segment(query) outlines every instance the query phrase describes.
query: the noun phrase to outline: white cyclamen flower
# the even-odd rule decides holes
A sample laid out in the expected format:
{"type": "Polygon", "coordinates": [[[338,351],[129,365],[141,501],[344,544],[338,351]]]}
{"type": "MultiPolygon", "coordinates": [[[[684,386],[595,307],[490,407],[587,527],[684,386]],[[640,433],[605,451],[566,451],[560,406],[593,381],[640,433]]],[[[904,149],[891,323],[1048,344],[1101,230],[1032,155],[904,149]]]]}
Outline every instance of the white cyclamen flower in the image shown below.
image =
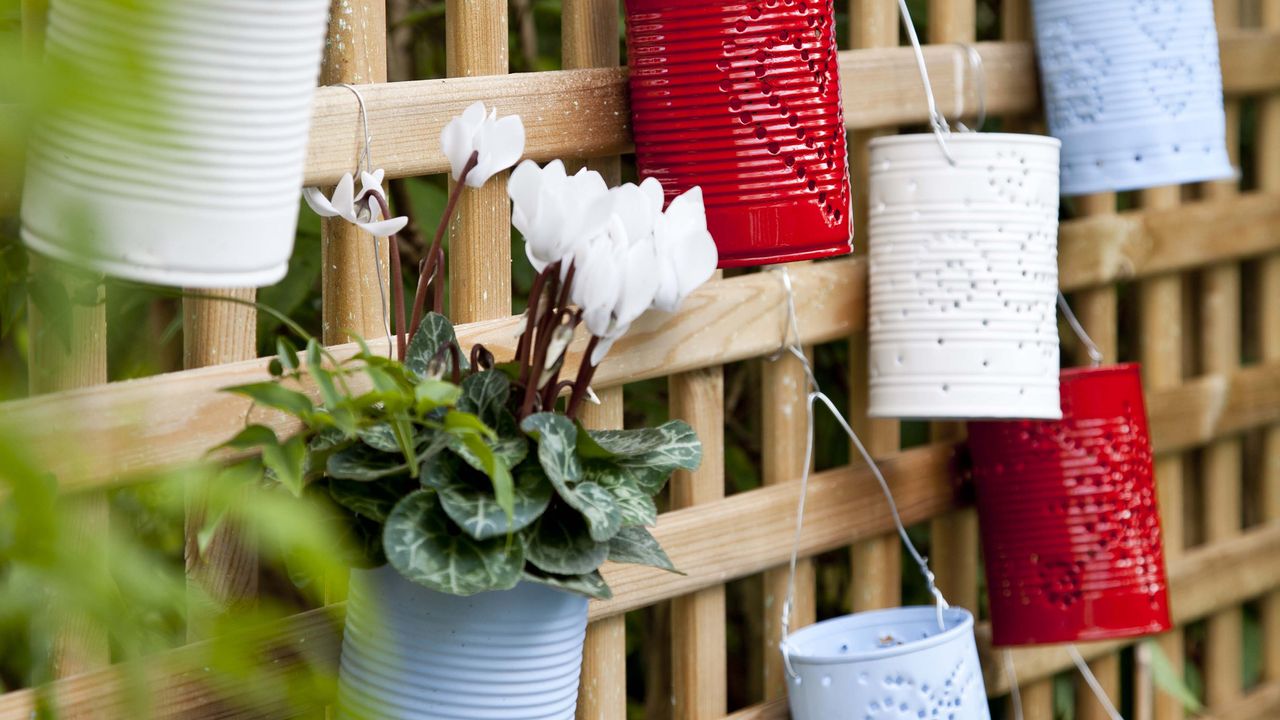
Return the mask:
{"type": "Polygon", "coordinates": [[[524,153],[525,131],[521,118],[517,115],[498,118],[495,110],[486,112],[483,102],[476,102],[447,124],[441,135],[442,150],[450,162],[453,180],[459,180],[465,167],[473,154],[477,155],[477,163],[468,173],[465,181],[468,186],[480,187],[494,175],[516,164],[524,153]]]}
{"type": "Polygon", "coordinates": [[[718,250],[708,230],[701,188],[696,186],[673,200],[655,224],[654,241],[660,267],[656,275],[659,281],[653,304],[655,308],[674,313],[686,296],[711,277],[718,263],[718,250]]]}
{"type": "Polygon", "coordinates": [[[388,237],[397,233],[407,225],[408,217],[382,218],[382,206],[372,193],[386,201],[381,189],[385,172],[380,169],[372,173],[361,172],[362,191],[359,195],[363,198],[357,206],[355,201],[354,180],[350,173],[344,174],[335,188],[332,198],[326,198],[317,187],[304,188],[304,198],[313,211],[323,217],[340,217],[378,237],[388,237]]]}
{"type": "Polygon", "coordinates": [[[526,160],[512,173],[507,191],[513,202],[512,224],[524,236],[526,253],[533,266],[539,273],[550,264],[569,258],[580,244],[604,232],[614,205],[608,187],[600,174],[584,168],[574,175],[567,175],[563,163],[557,159],[541,168],[534,161],[526,160]]]}

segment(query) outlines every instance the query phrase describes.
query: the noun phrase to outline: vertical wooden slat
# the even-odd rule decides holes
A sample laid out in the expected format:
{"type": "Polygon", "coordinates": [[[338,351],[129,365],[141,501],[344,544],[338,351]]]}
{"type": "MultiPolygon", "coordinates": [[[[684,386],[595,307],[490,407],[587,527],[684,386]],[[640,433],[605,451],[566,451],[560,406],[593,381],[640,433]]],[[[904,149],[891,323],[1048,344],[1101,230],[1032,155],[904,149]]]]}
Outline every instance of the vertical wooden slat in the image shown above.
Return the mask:
{"type": "MultiPolygon", "coordinates": [[[[676,720],[702,720],[722,718],[727,705],[725,601],[725,587],[721,585],[674,599],[671,604],[672,629],[673,715],[676,720]]],[[[677,472],[671,481],[670,494],[672,510],[717,500],[724,496],[723,459],[724,437],[724,385],[722,367],[713,367],[672,376],[669,381],[671,417],[685,420],[695,429],[703,445],[703,463],[695,472],[677,472]]]]}
{"type": "MultiPolygon", "coordinates": [[[[583,657],[583,670],[580,684],[577,717],[581,720],[626,720],[626,635],[625,616],[619,615],[592,623],[588,628],[583,657]]],[[[586,405],[581,418],[586,426],[601,429],[614,429],[623,427],[623,390],[619,387],[600,391],[600,406],[586,405]]]]}
{"type": "MultiPolygon", "coordinates": [[[[1237,263],[1226,263],[1205,270],[1201,276],[1201,334],[1199,338],[1200,362],[1205,373],[1225,373],[1239,367],[1241,357],[1240,316],[1240,269],[1237,263]]],[[[1241,525],[1242,442],[1238,436],[1216,440],[1205,448],[1201,473],[1207,543],[1219,542],[1240,535],[1241,525]]],[[[1243,613],[1240,607],[1225,609],[1208,618],[1205,663],[1205,685],[1206,701],[1210,708],[1220,707],[1237,698],[1242,692],[1243,613]]],[[[1239,101],[1228,99],[1225,104],[1227,123],[1227,145],[1234,164],[1238,165],[1241,106],[1239,101]]],[[[1238,27],[1240,19],[1240,0],[1217,0],[1214,7],[1219,30],[1238,27]]],[[[1235,180],[1207,184],[1205,191],[1209,198],[1226,199],[1239,193],[1235,180]]]]}
{"type": "MultiPolygon", "coordinates": [[[[1026,685],[1021,687],[1021,697],[1024,720],[1056,720],[1054,709],[1054,683],[1051,678],[1026,685]]],[[[1006,716],[1013,718],[1011,710],[1006,716]]]]}
{"type": "MultiPolygon", "coordinates": [[[[969,508],[940,517],[931,523],[931,563],[937,576],[937,584],[951,603],[977,613],[979,580],[978,575],[980,552],[976,510],[969,508]]],[[[975,0],[930,0],[928,36],[929,43],[973,43],[976,35],[975,0]]],[[[959,423],[934,423],[933,430],[935,439],[960,438],[964,431],[959,423]]]]}
{"type": "MultiPolygon", "coordinates": [[[[28,263],[34,282],[63,285],[72,297],[93,298],[93,304],[74,303],[65,318],[46,320],[34,302],[28,304],[28,385],[31,396],[108,382],[105,289],[100,278],[72,271],[57,263],[32,254],[28,263]]],[[[54,642],[52,665],[56,677],[66,677],[104,665],[110,660],[106,635],[84,616],[66,617],[54,642]]],[[[104,546],[98,539],[107,532],[109,508],[105,494],[92,495],[67,501],[75,519],[74,539],[92,553],[104,546]]],[[[21,12],[23,53],[33,62],[42,56],[48,0],[21,0],[21,12]]]]}
{"type": "MultiPolygon", "coordinates": [[[[1117,328],[1117,294],[1113,285],[1080,292],[1075,299],[1075,308],[1079,313],[1079,319],[1102,354],[1104,363],[1116,362],[1118,345],[1117,328]]],[[[1089,666],[1104,692],[1114,703],[1118,703],[1121,683],[1119,654],[1112,654],[1090,662],[1089,666]]],[[[1083,678],[1075,678],[1078,720],[1107,720],[1108,716],[1104,707],[1100,704],[1083,678]]],[[[1082,216],[1094,216],[1115,214],[1117,198],[1113,192],[1080,197],[1077,201],[1082,216]]],[[[1075,364],[1088,365],[1091,359],[1082,347],[1075,364]]]]}
{"type": "MultiPolygon", "coordinates": [[[[510,208],[506,193],[506,172],[494,177],[481,188],[469,190],[462,194],[449,245],[451,317],[456,324],[508,316],[511,310],[510,208]]],[[[446,0],[446,50],[448,75],[464,77],[508,74],[508,4],[500,0],[446,0]]]]}
{"type": "MultiPolygon", "coordinates": [[[[625,617],[620,615],[593,623],[589,626],[585,645],[577,714],[579,720],[625,720],[627,708],[626,685],[626,632],[625,617]]],[[[619,13],[617,0],[564,0],[562,14],[562,64],[567,69],[617,66],[620,60],[618,29],[619,13]]],[[[584,424],[596,428],[621,428],[623,424],[623,388],[612,388],[600,392],[601,406],[586,406],[583,415],[584,424]]],[[[620,161],[615,157],[593,159],[589,166],[602,174],[611,187],[620,181],[620,161]]]]}
{"type": "MultiPolygon", "coordinates": [[[[762,432],[763,442],[761,474],[764,484],[771,485],[796,480],[803,468],[806,439],[806,411],[807,381],[801,362],[787,352],[775,361],[764,363],[762,375],[762,432]]],[[[790,568],[784,567],[764,573],[764,691],[766,699],[784,697],[786,693],[786,679],[781,654],[778,649],[781,638],[781,613],[786,597],[790,568]]],[[[792,631],[814,622],[816,614],[815,584],[816,580],[814,565],[811,559],[801,559],[796,566],[795,595],[791,623],[792,631]]]]}
{"type": "MultiPolygon", "coordinates": [[[[891,533],[854,544],[851,549],[851,607],[854,612],[897,606],[901,601],[901,550],[899,537],[891,533]]],[[[852,335],[849,342],[850,402],[852,424],[874,457],[882,457],[896,452],[900,446],[900,423],[895,420],[870,420],[866,415],[868,400],[868,336],[864,331],[852,335]]],[[[900,25],[896,0],[850,0],[850,14],[852,46],[858,48],[897,46],[900,25]]],[[[868,214],[869,142],[875,137],[886,133],[882,131],[854,132],[850,135],[852,181],[854,193],[854,213],[858,252],[866,256],[869,248],[868,214]]]]}
{"type": "MultiPolygon", "coordinates": [[[[386,299],[391,297],[387,270],[390,242],[384,239],[375,247],[374,239],[365,231],[340,218],[322,220],[322,339],[327,345],[351,341],[350,332],[366,338],[382,337],[385,333],[386,299]]],[[[381,83],[387,80],[386,4],[379,0],[332,0],[321,83],[327,85],[343,83],[356,84],[381,83]]],[[[358,170],[357,164],[364,146],[363,126],[359,121],[357,98],[351,97],[353,133],[349,140],[352,173],[358,170]]],[[[378,140],[375,136],[372,143],[372,163],[377,164],[378,140]]]]}
{"type": "MultiPolygon", "coordinates": [[[[1265,362],[1280,360],[1280,254],[1274,254],[1262,260],[1258,296],[1261,304],[1258,315],[1260,352],[1265,362]]],[[[1258,130],[1256,137],[1258,180],[1261,190],[1269,192],[1280,192],[1280,94],[1273,94],[1259,102],[1258,130]]],[[[1280,424],[1265,429],[1262,467],[1263,517],[1268,522],[1280,522],[1280,424]]],[[[1280,681],[1280,589],[1263,597],[1261,609],[1263,658],[1262,663],[1263,680],[1272,682],[1280,681]]],[[[1262,25],[1269,30],[1280,30],[1280,2],[1271,1],[1262,4],[1262,25]]]]}
{"type": "MultiPolygon", "coordinates": [[[[187,500],[185,536],[185,563],[189,582],[198,585],[219,610],[229,610],[251,604],[256,596],[258,587],[258,560],[254,545],[238,522],[222,522],[201,549],[199,540],[205,521],[205,501],[198,488],[193,488],[187,500]]],[[[190,369],[256,358],[256,310],[242,302],[253,302],[257,291],[249,289],[193,290],[203,296],[183,298],[183,367],[190,369]]],[[[193,640],[207,636],[207,619],[194,605],[189,617],[188,637],[193,640]]]]}
{"type": "MultiPolygon", "coordinates": [[[[1183,312],[1183,285],[1181,276],[1170,274],[1147,279],[1139,285],[1141,360],[1143,366],[1144,384],[1147,391],[1175,386],[1181,382],[1183,374],[1182,332],[1183,312]]],[[[1183,553],[1185,542],[1183,515],[1183,458],[1176,454],[1156,458],[1155,469],[1166,560],[1170,561],[1183,553]]],[[[1181,191],[1177,186],[1147,189],[1140,193],[1141,204],[1148,209],[1165,209],[1175,207],[1180,203],[1181,191]]],[[[1181,675],[1185,662],[1184,637],[1181,629],[1175,629],[1159,637],[1160,646],[1172,665],[1175,673],[1181,675]]],[[[1177,698],[1168,693],[1158,693],[1155,699],[1155,716],[1161,720],[1178,720],[1186,715],[1177,698]]]]}

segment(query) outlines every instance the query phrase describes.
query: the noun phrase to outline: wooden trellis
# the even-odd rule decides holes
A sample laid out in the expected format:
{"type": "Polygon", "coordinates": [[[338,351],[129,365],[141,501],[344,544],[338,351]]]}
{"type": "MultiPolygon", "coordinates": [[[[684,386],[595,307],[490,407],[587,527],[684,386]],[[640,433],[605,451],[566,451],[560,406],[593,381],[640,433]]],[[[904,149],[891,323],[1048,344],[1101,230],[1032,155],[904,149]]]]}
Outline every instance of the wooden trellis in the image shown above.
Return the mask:
{"type": "MultiPolygon", "coordinates": [[[[1060,281],[1108,359],[1143,361],[1153,431],[1175,619],[1179,627],[1207,618],[1204,667],[1207,704],[1213,717],[1240,720],[1280,717],[1280,0],[1217,2],[1232,152],[1239,164],[1242,126],[1251,128],[1255,183],[1245,193],[1237,182],[1147,190],[1130,199],[1107,194],[1078,199],[1060,237],[1060,281]],[[1262,679],[1246,689],[1241,671],[1241,606],[1257,601],[1261,617],[1262,679]],[[1261,522],[1243,528],[1242,493],[1245,486],[1262,488],[1261,522]],[[1241,123],[1245,99],[1255,108],[1255,122],[1241,123]],[[1184,517],[1205,530],[1191,538],[1184,517]]],[[[722,365],[770,354],[782,342],[783,288],[772,275],[750,274],[711,282],[689,299],[679,315],[644,318],[618,346],[596,378],[605,403],[588,417],[597,427],[621,424],[623,384],[670,376],[671,412],[697,427],[709,456],[702,470],[673,479],[672,510],[661,517],[656,534],[685,576],[625,565],[604,569],[616,598],[592,604],[579,718],[626,718],[625,612],[672,600],[672,716],[692,720],[785,718],[785,690],[776,656],[776,611],[783,589],[803,445],[798,364],[786,360],[764,366],[764,487],[724,497],[722,365]],[[727,715],[724,583],[764,573],[763,703],[727,715]]],[[[448,79],[386,83],[384,0],[336,0],[324,81],[360,84],[379,163],[392,178],[441,173],[448,165],[434,140],[447,120],[477,99],[526,118],[529,157],[586,161],[616,181],[619,155],[629,151],[625,74],[619,63],[617,0],[564,0],[564,71],[507,76],[507,4],[498,0],[447,0],[448,79]]],[[[265,360],[242,360],[252,353],[253,320],[243,309],[197,301],[186,305],[186,365],[193,370],[105,386],[102,313],[76,318],[79,357],[35,389],[60,392],[0,406],[0,426],[23,432],[31,452],[74,493],[93,494],[142,471],[193,461],[244,426],[247,403],[218,389],[267,377],[265,360]],[[66,437],[76,437],[83,456],[64,452],[66,437]]],[[[791,267],[802,343],[849,342],[855,424],[881,459],[907,523],[931,521],[939,582],[951,600],[978,611],[979,555],[975,516],[953,484],[954,429],[936,428],[933,442],[902,451],[898,424],[865,419],[866,264],[860,239],[858,256],[791,267]]],[[[852,45],[840,58],[856,196],[865,190],[868,139],[927,119],[911,54],[899,46],[895,0],[850,0],[852,45]]],[[[815,474],[802,547],[805,556],[851,546],[854,610],[896,605],[901,598],[900,551],[873,478],[858,464],[815,474]]],[[[463,343],[483,342],[498,354],[513,349],[508,211],[502,178],[465,202],[451,257],[453,314],[463,343]]],[[[361,239],[336,223],[324,227],[324,338],[340,357],[353,351],[339,327],[381,335],[377,271],[361,239]]],[[[1037,127],[1038,101],[1027,0],[1004,0],[998,20],[1001,41],[975,43],[985,65],[987,111],[1010,127],[1037,127]]],[[[975,0],[929,0],[927,57],[941,109],[952,117],[978,107],[978,88],[961,44],[975,42],[975,0]]],[[[236,688],[208,687],[177,650],[150,665],[158,718],[287,717],[281,707],[227,710],[236,688]]],[[[327,87],[318,92],[306,183],[324,185],[356,166],[361,135],[355,95],[327,87]]],[[[1122,678],[1121,642],[1080,648],[1112,697],[1131,686],[1137,717],[1180,718],[1184,713],[1169,695],[1151,692],[1149,678],[1122,678]]],[[[58,680],[52,691],[68,717],[102,717],[123,706],[121,676],[108,667],[58,680]]],[[[1060,647],[1014,651],[1027,719],[1053,718],[1053,677],[1071,664],[1060,647]]],[[[324,611],[291,618],[276,635],[336,665],[340,629],[324,611]]],[[[251,592],[242,549],[228,536],[204,560],[227,601],[251,592]]],[[[0,696],[0,719],[26,720],[37,705],[30,690],[0,696]]],[[[979,627],[989,694],[1005,696],[1010,686],[979,627]]],[[[812,622],[816,580],[811,564],[802,563],[797,617],[812,622]]],[[[1176,666],[1185,662],[1184,634],[1178,629],[1159,640],[1176,666]]],[[[1078,718],[1104,718],[1087,693],[1079,694],[1078,718]]],[[[288,432],[289,420],[257,410],[255,419],[288,432]]],[[[35,344],[36,368],[60,349],[35,344]]]]}

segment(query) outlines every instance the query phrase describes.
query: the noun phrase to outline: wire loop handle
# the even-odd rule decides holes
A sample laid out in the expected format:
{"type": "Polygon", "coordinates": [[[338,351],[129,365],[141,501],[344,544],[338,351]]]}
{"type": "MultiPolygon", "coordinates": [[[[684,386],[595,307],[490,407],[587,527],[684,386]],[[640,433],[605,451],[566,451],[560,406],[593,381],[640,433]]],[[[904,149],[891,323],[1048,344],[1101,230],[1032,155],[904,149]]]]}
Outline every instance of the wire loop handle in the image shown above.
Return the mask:
{"type": "Polygon", "coordinates": [[[978,111],[973,129],[968,128],[961,120],[965,115],[964,100],[968,94],[962,90],[959,94],[961,106],[956,122],[957,129],[963,132],[978,132],[984,126],[987,118],[987,87],[985,67],[981,54],[973,45],[966,43],[955,43],[965,53],[967,62],[973,73],[978,99],[978,111]]]}
{"type": "MultiPolygon", "coordinates": [[[[363,139],[361,154],[357,166],[357,170],[365,172],[373,172],[371,157],[372,136],[369,127],[367,108],[361,92],[353,85],[346,83],[341,83],[337,86],[345,88],[353,93],[357,100],[361,116],[363,139]]],[[[375,273],[380,295],[380,306],[382,317],[382,324],[388,344],[388,352],[391,357],[395,351],[395,342],[392,340],[387,297],[387,291],[381,269],[381,258],[380,239],[374,234],[373,242],[375,267],[379,270],[375,273]]],[[[389,242],[393,244],[397,241],[393,238],[389,238],[389,242]]],[[[389,252],[396,252],[397,248],[393,246],[389,252]]]]}
{"type": "Polygon", "coordinates": [[[807,488],[811,472],[815,439],[814,416],[815,403],[821,401],[849,438],[864,460],[879,484],[902,542],[919,568],[935,601],[939,629],[946,630],[943,611],[950,607],[935,581],[935,577],[927,562],[910,540],[889,486],[878,466],[848,422],[831,401],[820,389],[811,365],[801,346],[793,288],[788,270],[785,266],[775,271],[779,274],[786,293],[786,317],[782,345],[769,359],[776,360],[786,353],[793,355],[800,363],[809,386],[806,407],[807,437],[796,518],[796,528],[790,556],[786,599],[783,604],[781,621],[782,637],[780,645],[787,674],[795,680],[798,676],[790,662],[791,648],[787,641],[795,593],[795,581],[800,541],[802,537],[807,488]]]}
{"type": "Polygon", "coordinates": [[[1092,367],[1096,368],[1101,366],[1104,361],[1104,355],[1088,334],[1074,313],[1060,289],[1057,294],[1057,303],[1066,320],[1080,342],[1084,345],[1091,360],[1092,367]]]}
{"type": "Polygon", "coordinates": [[[946,119],[938,110],[922,49],[907,5],[906,0],[899,0],[898,3],[902,22],[906,30],[914,52],[917,65],[924,89],[930,118],[930,125],[941,150],[950,165],[956,166],[957,162],[952,155],[946,141],[951,131],[946,119]]]}

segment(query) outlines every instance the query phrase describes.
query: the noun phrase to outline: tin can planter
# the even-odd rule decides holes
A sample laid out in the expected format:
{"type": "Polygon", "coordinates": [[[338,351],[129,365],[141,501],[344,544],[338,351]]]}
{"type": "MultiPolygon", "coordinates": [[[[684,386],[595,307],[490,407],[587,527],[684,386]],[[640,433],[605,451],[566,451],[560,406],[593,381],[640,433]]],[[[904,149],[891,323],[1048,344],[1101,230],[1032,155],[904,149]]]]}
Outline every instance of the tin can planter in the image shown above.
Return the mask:
{"type": "Polygon", "coordinates": [[[322,55],[329,0],[196,0],[126,3],[97,0],[52,0],[47,41],[48,56],[78,77],[85,102],[61,109],[35,131],[30,149],[22,211],[22,239],[34,251],[111,275],[157,284],[202,287],[262,286],[283,278],[294,240],[314,92],[322,55]]]}
{"type": "Polygon", "coordinates": [[[971,423],[969,429],[995,645],[1015,645],[1127,638],[1164,631],[1171,627],[1150,438],[1137,365],[1123,365],[1062,371],[1062,422],[971,423]]]}
{"type": "Polygon", "coordinates": [[[626,0],[632,122],[639,174],[660,179],[670,199],[697,185],[703,189],[709,230],[717,243],[721,267],[751,266],[839,255],[852,251],[852,233],[846,144],[841,105],[833,4],[831,0],[757,0],[739,3],[709,3],[698,0],[626,0]]]}
{"type": "Polygon", "coordinates": [[[799,630],[787,639],[789,662],[796,675],[789,677],[788,692],[791,715],[796,720],[829,720],[833,718],[950,718],[956,720],[989,720],[988,705],[974,635],[974,617],[961,607],[942,610],[946,630],[939,628],[936,607],[909,607],[859,613],[827,620],[799,630]]]}
{"type": "Polygon", "coordinates": [[[1059,348],[1056,318],[1059,143],[1053,138],[1030,135],[957,133],[945,140],[956,165],[950,165],[933,134],[906,135],[874,139],[870,146],[870,353],[869,412],[874,417],[917,418],[1059,418],[1059,348]]]}
{"type": "Polygon", "coordinates": [[[353,572],[340,665],[338,717],[351,720],[570,720],[574,719],[586,628],[588,601],[582,597],[526,582],[511,590],[460,597],[435,592],[406,580],[390,566],[374,570],[353,572]]]}
{"type": "Polygon", "coordinates": [[[1050,131],[1062,141],[1062,190],[1065,195],[1127,190],[1231,177],[1233,173],[1225,142],[1225,121],[1218,43],[1212,0],[1033,0],[1040,68],[1050,131]]]}

